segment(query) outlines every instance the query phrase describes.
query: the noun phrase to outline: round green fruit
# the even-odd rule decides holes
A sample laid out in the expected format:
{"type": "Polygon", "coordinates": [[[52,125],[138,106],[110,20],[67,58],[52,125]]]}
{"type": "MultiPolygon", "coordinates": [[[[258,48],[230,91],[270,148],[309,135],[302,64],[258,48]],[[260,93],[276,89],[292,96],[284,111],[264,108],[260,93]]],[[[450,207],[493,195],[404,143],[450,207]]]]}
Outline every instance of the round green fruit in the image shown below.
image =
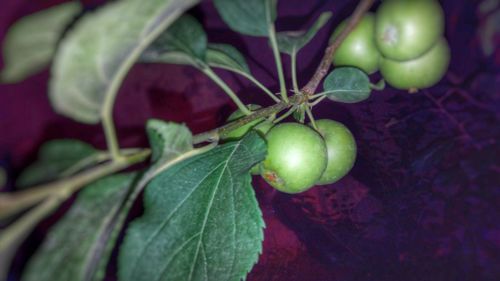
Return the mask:
{"type": "Polygon", "coordinates": [[[443,35],[444,29],[444,13],[438,1],[434,0],[385,0],[379,7],[376,13],[375,32],[375,38],[376,44],[380,52],[384,57],[402,61],[417,58],[429,50],[439,39],[443,35]]]}
{"type": "Polygon", "coordinates": [[[316,184],[321,185],[334,183],[346,175],[353,167],[356,157],[357,149],[355,140],[349,129],[340,123],[333,120],[323,119],[316,121],[316,125],[325,142],[327,150],[327,165],[325,170],[316,184]]]}
{"type": "Polygon", "coordinates": [[[262,162],[261,171],[261,175],[270,185],[279,190],[286,193],[297,193],[302,192],[312,187],[320,178],[327,165],[327,151],[325,143],[322,137],[314,130],[308,126],[297,123],[282,123],[272,128],[266,136],[268,151],[266,159],[262,162]]]}
{"type": "MultiPolygon", "coordinates": [[[[342,43],[335,53],[333,60],[334,65],[339,66],[353,66],[359,68],[368,74],[372,74],[378,70],[378,65],[380,54],[375,44],[374,31],[375,33],[375,16],[371,13],[367,13],[361,20],[356,27],[347,37],[342,43]]],[[[337,27],[332,36],[330,41],[334,40],[342,31],[346,27],[347,19],[337,27]]]]}
{"type": "MultiPolygon", "coordinates": [[[[249,130],[255,127],[256,130],[263,134],[266,134],[272,126],[272,122],[268,121],[264,121],[263,122],[264,118],[259,118],[242,126],[236,129],[231,131],[220,138],[225,141],[237,140],[244,136],[249,130]]],[[[230,115],[227,120],[227,123],[238,120],[246,115],[239,110],[237,110],[230,115]]],[[[247,107],[252,111],[258,110],[262,107],[254,104],[249,104],[247,107]]]]}
{"type": "Polygon", "coordinates": [[[443,37],[427,52],[421,56],[413,60],[405,61],[397,61],[385,58],[382,58],[380,64],[380,72],[388,84],[398,89],[405,89],[416,90],[431,87],[441,80],[448,68],[450,60],[450,50],[447,42],[443,37]]]}

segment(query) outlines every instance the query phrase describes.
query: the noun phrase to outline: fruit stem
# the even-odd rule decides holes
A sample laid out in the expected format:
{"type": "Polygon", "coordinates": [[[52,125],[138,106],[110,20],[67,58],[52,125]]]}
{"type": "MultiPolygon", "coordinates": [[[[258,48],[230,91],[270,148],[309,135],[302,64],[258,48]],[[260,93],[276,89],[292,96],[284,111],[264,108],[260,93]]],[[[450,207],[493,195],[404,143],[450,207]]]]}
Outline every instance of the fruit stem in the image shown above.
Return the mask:
{"type": "Polygon", "coordinates": [[[385,81],[386,80],[382,79],[380,81],[374,84],[372,83],[370,83],[370,88],[377,91],[381,91],[385,89],[386,83],[385,85],[385,81]]]}
{"type": "Polygon", "coordinates": [[[280,86],[280,93],[283,101],[288,102],[288,98],[287,93],[285,82],[283,67],[280,53],[277,42],[275,28],[274,24],[271,24],[269,28],[269,38],[271,45],[276,65],[278,73],[279,80],[280,86]]]}
{"type": "Polygon", "coordinates": [[[241,112],[246,115],[250,115],[252,113],[242,102],[230,87],[209,67],[202,68],[202,72],[208,76],[210,78],[228,95],[233,101],[241,112]]]}
{"type": "Polygon", "coordinates": [[[299,93],[300,91],[298,86],[297,77],[297,70],[296,65],[297,53],[295,49],[294,47],[294,49],[291,56],[291,66],[293,89],[295,93],[299,93]]]}
{"type": "Polygon", "coordinates": [[[318,130],[318,126],[317,128],[316,123],[313,115],[309,106],[306,106],[305,110],[307,115],[310,120],[313,127],[317,132],[318,130]]]}
{"type": "Polygon", "coordinates": [[[277,103],[281,102],[280,101],[280,99],[278,98],[266,87],[251,75],[245,72],[241,71],[233,70],[237,73],[243,76],[249,80],[262,90],[272,99],[277,103]]]}
{"type": "Polygon", "coordinates": [[[341,44],[349,34],[357,25],[364,15],[370,8],[375,0],[361,0],[354,11],[352,15],[350,16],[346,26],[340,34],[332,42],[327,48],[323,58],[309,82],[302,88],[302,92],[307,95],[313,95],[320,83],[327,74],[332,63],[332,59],[334,54],[341,44]]]}

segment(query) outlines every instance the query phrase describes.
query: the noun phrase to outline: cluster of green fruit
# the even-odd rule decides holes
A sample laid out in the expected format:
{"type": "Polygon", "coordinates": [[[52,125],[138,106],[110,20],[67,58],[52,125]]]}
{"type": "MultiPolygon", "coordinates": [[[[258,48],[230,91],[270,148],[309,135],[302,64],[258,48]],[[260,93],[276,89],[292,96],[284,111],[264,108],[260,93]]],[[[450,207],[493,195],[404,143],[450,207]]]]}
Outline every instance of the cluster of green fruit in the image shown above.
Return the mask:
{"type": "MultiPolygon", "coordinates": [[[[273,127],[273,123],[269,120],[257,119],[225,135],[222,140],[232,140],[239,139],[252,128],[261,133],[267,141],[268,153],[264,161],[255,166],[252,170],[252,174],[259,174],[273,187],[283,192],[290,193],[297,193],[305,191],[315,185],[324,185],[336,182],[350,171],[354,164],[356,157],[356,145],[354,137],[348,129],[342,124],[332,120],[324,119],[315,121],[317,131],[310,125],[306,125],[299,123],[281,123],[273,127]]],[[[240,111],[236,111],[229,117],[228,121],[234,121],[244,116],[240,111]]],[[[260,107],[251,104],[250,109],[254,110],[260,107]]]]}
{"type": "MultiPolygon", "coordinates": [[[[445,74],[450,61],[450,52],[447,40],[443,37],[444,29],[444,14],[438,0],[385,0],[381,4],[375,14],[369,13],[364,16],[359,23],[340,46],[333,57],[333,63],[337,66],[352,66],[360,68],[369,75],[379,70],[387,83],[396,88],[414,91],[435,85],[445,74]]],[[[346,22],[342,22],[332,35],[332,40],[346,27],[346,22]]]]}

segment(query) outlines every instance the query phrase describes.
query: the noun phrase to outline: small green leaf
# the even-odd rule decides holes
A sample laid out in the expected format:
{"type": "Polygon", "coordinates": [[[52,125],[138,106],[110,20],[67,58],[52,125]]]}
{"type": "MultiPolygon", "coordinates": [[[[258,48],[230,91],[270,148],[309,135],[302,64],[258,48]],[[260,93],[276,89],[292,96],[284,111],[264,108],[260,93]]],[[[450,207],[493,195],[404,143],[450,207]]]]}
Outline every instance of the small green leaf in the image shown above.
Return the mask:
{"type": "Polygon", "coordinates": [[[181,64],[191,64],[204,63],[207,49],[207,39],[206,34],[201,24],[193,17],[189,15],[183,15],[178,19],[147,48],[142,55],[141,61],[150,62],[159,62],[181,64]]]}
{"type": "Polygon", "coordinates": [[[128,0],[126,1],[114,1],[94,12],[86,15],[79,20],[63,40],[55,57],[52,69],[52,79],[50,83],[50,98],[53,106],[57,112],[81,122],[88,123],[98,123],[103,115],[107,115],[111,109],[120,85],[129,70],[149,44],[186,10],[196,4],[200,0],[128,0]]]}
{"type": "Polygon", "coordinates": [[[82,9],[78,1],[71,1],[66,3],[49,8],[25,17],[16,22],[9,30],[5,38],[3,45],[4,68],[0,74],[0,81],[7,83],[15,83],[25,79],[29,76],[39,72],[49,64],[55,52],[57,43],[67,26],[82,9]]]}
{"type": "Polygon", "coordinates": [[[306,111],[306,104],[301,104],[297,109],[297,110],[293,112],[292,117],[293,115],[294,119],[301,123],[304,123],[305,119],[306,111]]]}
{"type": "Polygon", "coordinates": [[[50,181],[59,178],[63,172],[73,167],[79,163],[89,165],[95,164],[98,159],[95,156],[100,152],[88,144],[78,140],[68,139],[61,140],[53,140],[42,145],[38,153],[38,157],[37,161],[24,170],[19,177],[16,184],[21,187],[25,187],[50,181]]]}
{"type": "Polygon", "coordinates": [[[206,55],[206,61],[211,67],[221,68],[234,71],[239,72],[250,74],[250,70],[246,61],[243,55],[234,47],[230,45],[226,44],[209,44],[206,55]]]}
{"type": "Polygon", "coordinates": [[[152,119],[147,122],[147,127],[146,127],[148,136],[152,150],[152,163],[163,163],[193,149],[192,140],[192,134],[186,126],[174,123],[167,123],[160,120],[152,119]]]}
{"type": "Polygon", "coordinates": [[[346,103],[356,103],[369,98],[371,91],[369,78],[364,72],[357,68],[351,67],[341,67],[333,70],[326,78],[323,84],[324,92],[330,100],[346,103]]]}
{"type": "Polygon", "coordinates": [[[148,184],[144,196],[145,214],[132,223],[127,232],[119,253],[119,277],[120,281],[165,280],[243,280],[256,261],[261,250],[263,221],[262,216],[251,185],[250,168],[264,159],[266,151],[265,141],[255,132],[250,132],[242,140],[226,144],[176,164],[161,173],[148,184]]]}
{"type": "Polygon", "coordinates": [[[269,28],[274,22],[276,18],[277,0],[214,0],[214,4],[218,12],[221,16],[224,22],[233,30],[240,33],[253,36],[262,36],[267,37],[269,33],[269,28]]]}
{"type": "Polygon", "coordinates": [[[116,243],[116,237],[110,236],[115,222],[114,218],[120,210],[125,199],[134,181],[136,174],[123,174],[108,177],[100,180],[84,188],[71,208],[57,224],[50,230],[41,246],[30,260],[23,275],[22,281],[71,281],[103,280],[104,269],[111,252],[111,248],[104,245],[116,243]]]}
{"type": "Polygon", "coordinates": [[[279,32],[277,35],[278,45],[281,52],[286,53],[290,55],[294,55],[302,48],[310,42],[310,41],[316,34],[328,21],[331,18],[332,14],[331,12],[323,12],[320,16],[307,32],[305,31],[297,31],[279,32]]]}

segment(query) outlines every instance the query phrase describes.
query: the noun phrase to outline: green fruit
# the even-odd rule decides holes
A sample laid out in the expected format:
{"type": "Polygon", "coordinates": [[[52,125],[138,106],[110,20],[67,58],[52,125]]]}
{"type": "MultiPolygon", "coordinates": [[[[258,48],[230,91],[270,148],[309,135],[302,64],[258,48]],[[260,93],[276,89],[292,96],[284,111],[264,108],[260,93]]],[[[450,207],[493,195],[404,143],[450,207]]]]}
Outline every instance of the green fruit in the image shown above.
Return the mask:
{"type": "MultiPolygon", "coordinates": [[[[375,44],[374,31],[375,33],[375,16],[371,13],[367,13],[358,24],[354,30],[350,33],[337,50],[334,56],[333,61],[334,65],[339,66],[353,66],[359,68],[368,74],[372,74],[378,70],[378,63],[380,54],[375,44]]],[[[338,36],[345,27],[347,22],[347,20],[338,25],[331,38],[331,41],[338,36]]]]}
{"type": "Polygon", "coordinates": [[[438,1],[434,0],[385,0],[379,7],[376,13],[375,34],[375,41],[380,52],[384,57],[402,61],[417,58],[429,50],[439,39],[443,35],[444,29],[444,13],[438,1]]]}
{"type": "MultiPolygon", "coordinates": [[[[222,137],[221,139],[225,141],[237,140],[244,136],[249,130],[264,120],[264,118],[259,118],[242,126],[236,129],[231,131],[222,137]]],[[[230,115],[227,120],[227,123],[238,120],[239,119],[245,116],[245,114],[239,110],[237,110],[230,115]]],[[[261,106],[253,104],[249,104],[248,107],[252,112],[261,108],[261,106]]]]}
{"type": "Polygon", "coordinates": [[[448,44],[446,40],[442,38],[425,54],[413,60],[405,61],[398,61],[382,58],[380,64],[380,70],[383,77],[388,84],[398,89],[408,89],[413,90],[427,88],[432,86],[439,82],[445,74],[448,68],[450,60],[450,52],[448,44]]]}
{"type": "Polygon", "coordinates": [[[297,123],[282,123],[272,128],[266,136],[268,151],[266,159],[262,162],[261,171],[262,177],[271,185],[275,188],[283,192],[290,193],[297,193],[302,192],[312,187],[322,175],[327,163],[327,154],[325,142],[321,136],[314,130],[307,126],[297,123]]]}
{"type": "Polygon", "coordinates": [[[331,184],[337,181],[347,174],[352,168],[355,162],[357,149],[355,139],[349,130],[343,124],[329,119],[316,120],[316,125],[326,144],[327,150],[327,165],[325,170],[316,184],[319,185],[331,184]]]}
{"type": "Polygon", "coordinates": [[[268,120],[264,120],[264,121],[254,127],[253,129],[260,133],[263,136],[265,136],[274,125],[274,124],[272,121],[268,120]]]}

